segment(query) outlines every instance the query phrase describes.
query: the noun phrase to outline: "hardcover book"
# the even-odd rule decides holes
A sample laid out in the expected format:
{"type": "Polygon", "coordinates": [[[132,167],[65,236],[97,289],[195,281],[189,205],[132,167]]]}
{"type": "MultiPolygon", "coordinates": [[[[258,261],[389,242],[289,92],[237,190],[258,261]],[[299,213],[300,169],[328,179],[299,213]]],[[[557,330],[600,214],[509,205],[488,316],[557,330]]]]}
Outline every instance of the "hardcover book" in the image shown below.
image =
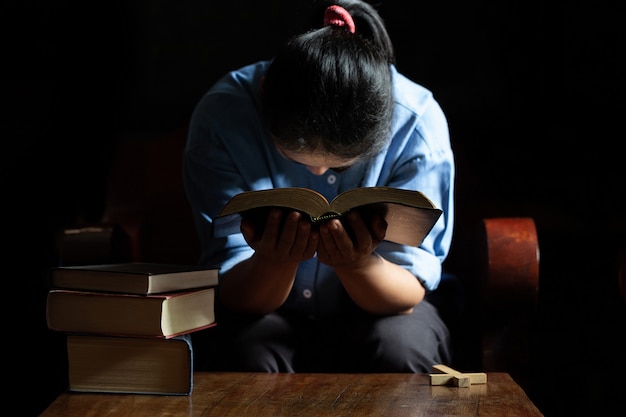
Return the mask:
{"type": "Polygon", "coordinates": [[[133,262],[127,263],[104,264],[56,267],[51,270],[51,287],[56,288],[97,291],[127,293],[144,295],[188,290],[198,288],[216,286],[218,281],[218,270],[200,266],[152,263],[133,262]]]}
{"type": "Polygon", "coordinates": [[[67,346],[69,373],[69,391],[80,392],[179,395],[190,395],[193,389],[193,352],[190,335],[183,335],[168,339],[155,339],[78,334],[67,334],[67,346]]]}
{"type": "Polygon", "coordinates": [[[168,338],[210,327],[215,324],[214,303],[214,287],[191,291],[149,295],[138,295],[53,289],[48,292],[46,310],[47,326],[53,330],[67,332],[142,337],[168,338]]]}
{"type": "Polygon", "coordinates": [[[366,219],[373,214],[382,215],[387,223],[385,240],[413,246],[419,246],[441,215],[442,211],[435,206],[424,194],[418,191],[379,186],[352,189],[342,193],[329,203],[323,195],[313,190],[302,188],[279,188],[264,190],[247,191],[236,195],[227,202],[214,221],[214,236],[223,237],[240,231],[240,224],[242,216],[248,216],[260,224],[264,223],[270,208],[277,207],[298,211],[309,216],[312,223],[317,224],[333,218],[342,218],[351,210],[358,210],[366,219]]]}

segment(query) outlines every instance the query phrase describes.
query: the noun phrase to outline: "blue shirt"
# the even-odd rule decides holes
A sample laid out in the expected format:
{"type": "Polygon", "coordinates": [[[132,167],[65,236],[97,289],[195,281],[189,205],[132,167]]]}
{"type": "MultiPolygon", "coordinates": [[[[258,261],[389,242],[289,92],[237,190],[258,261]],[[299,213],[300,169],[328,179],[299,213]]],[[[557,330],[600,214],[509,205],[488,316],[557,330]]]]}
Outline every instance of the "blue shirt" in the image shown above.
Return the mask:
{"type": "MultiPolygon", "coordinates": [[[[438,286],[442,273],[441,265],[449,251],[453,228],[454,160],[445,115],[430,91],[403,76],[392,65],[392,79],[395,104],[392,125],[392,138],[380,154],[340,172],[330,170],[320,176],[313,175],[303,165],[287,160],[277,152],[261,118],[260,107],[260,84],[269,62],[262,61],[229,73],[215,84],[198,103],[192,115],[184,156],[183,171],[184,184],[201,242],[200,264],[221,268],[221,274],[252,255],[253,251],[239,233],[218,239],[212,237],[213,218],[231,197],[243,191],[285,187],[307,187],[322,193],[329,201],[343,191],[357,187],[376,186],[390,186],[421,191],[430,198],[443,214],[419,248],[382,241],[376,252],[388,260],[407,268],[430,291],[438,286]]],[[[335,313],[340,309],[345,292],[333,269],[320,263],[314,258],[301,263],[291,293],[283,307],[309,315],[327,315],[335,313]]]]}

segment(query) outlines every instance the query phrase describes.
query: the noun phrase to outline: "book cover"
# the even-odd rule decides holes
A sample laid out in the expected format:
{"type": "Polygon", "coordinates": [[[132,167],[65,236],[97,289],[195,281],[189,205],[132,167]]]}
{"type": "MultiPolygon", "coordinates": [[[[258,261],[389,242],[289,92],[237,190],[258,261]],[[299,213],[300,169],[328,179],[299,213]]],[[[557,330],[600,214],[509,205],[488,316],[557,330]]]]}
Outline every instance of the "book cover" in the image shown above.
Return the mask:
{"type": "Polygon", "coordinates": [[[67,332],[142,337],[171,338],[175,336],[210,327],[215,324],[214,303],[215,287],[191,291],[143,296],[139,295],[53,289],[48,292],[46,307],[47,326],[53,330],[67,332]]]}
{"type": "Polygon", "coordinates": [[[387,224],[385,240],[418,247],[443,213],[424,194],[419,191],[380,186],[356,188],[343,192],[329,203],[321,193],[305,188],[280,188],[242,192],[229,200],[215,218],[213,233],[215,237],[221,237],[240,232],[241,217],[247,216],[261,225],[265,222],[268,210],[273,207],[280,207],[301,212],[309,216],[312,223],[316,224],[344,216],[351,210],[357,210],[366,219],[374,214],[383,216],[387,224]]]}
{"type": "Polygon", "coordinates": [[[69,381],[68,390],[75,392],[180,395],[190,395],[193,389],[193,349],[190,335],[186,334],[169,339],[153,339],[80,334],[67,334],[68,367],[69,381]]]}
{"type": "Polygon", "coordinates": [[[186,265],[134,262],[126,263],[104,264],[54,267],[51,271],[51,284],[52,288],[126,293],[144,295],[188,290],[198,288],[216,286],[218,282],[218,270],[195,265],[186,265]]]}

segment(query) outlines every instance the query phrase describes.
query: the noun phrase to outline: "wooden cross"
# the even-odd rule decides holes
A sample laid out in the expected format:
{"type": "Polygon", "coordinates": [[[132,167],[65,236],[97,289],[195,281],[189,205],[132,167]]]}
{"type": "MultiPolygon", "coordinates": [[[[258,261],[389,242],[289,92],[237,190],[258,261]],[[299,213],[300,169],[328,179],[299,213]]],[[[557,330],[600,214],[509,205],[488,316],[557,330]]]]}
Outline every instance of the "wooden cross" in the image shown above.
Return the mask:
{"type": "Polygon", "coordinates": [[[462,373],[447,366],[439,364],[441,365],[433,365],[432,372],[430,375],[430,385],[452,385],[458,387],[468,387],[473,384],[485,384],[487,381],[487,377],[486,373],[462,373]]]}

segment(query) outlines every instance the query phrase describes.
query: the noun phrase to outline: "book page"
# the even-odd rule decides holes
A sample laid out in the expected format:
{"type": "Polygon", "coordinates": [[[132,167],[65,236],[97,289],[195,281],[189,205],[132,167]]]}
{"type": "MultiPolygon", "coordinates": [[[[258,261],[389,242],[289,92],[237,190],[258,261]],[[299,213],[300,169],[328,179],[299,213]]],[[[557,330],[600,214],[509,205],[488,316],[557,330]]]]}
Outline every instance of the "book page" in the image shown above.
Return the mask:
{"type": "Polygon", "coordinates": [[[313,190],[302,188],[293,187],[291,188],[282,188],[244,192],[234,196],[222,209],[217,217],[229,216],[230,214],[239,213],[256,208],[265,207],[282,207],[289,208],[310,214],[312,216],[318,216],[328,211],[329,205],[327,200],[319,193],[313,190]]]}
{"type": "Polygon", "coordinates": [[[371,187],[359,188],[348,190],[337,196],[330,204],[333,211],[344,213],[350,209],[362,205],[373,203],[398,203],[410,206],[436,209],[436,206],[423,194],[414,190],[408,190],[382,186],[380,187],[371,187]]]}

